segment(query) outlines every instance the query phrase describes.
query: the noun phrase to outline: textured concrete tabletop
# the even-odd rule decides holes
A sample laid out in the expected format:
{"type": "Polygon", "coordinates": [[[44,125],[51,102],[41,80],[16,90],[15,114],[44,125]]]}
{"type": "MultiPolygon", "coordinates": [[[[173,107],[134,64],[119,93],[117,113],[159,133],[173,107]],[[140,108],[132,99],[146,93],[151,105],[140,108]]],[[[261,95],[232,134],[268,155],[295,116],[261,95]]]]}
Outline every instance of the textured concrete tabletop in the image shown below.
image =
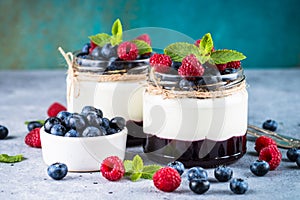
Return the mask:
{"type": "MultiPolygon", "coordinates": [[[[249,167],[252,162],[257,159],[253,141],[247,141],[247,154],[237,162],[231,165],[234,172],[234,177],[244,178],[249,183],[249,190],[243,195],[237,195],[231,192],[228,183],[217,183],[213,177],[213,169],[207,169],[211,182],[211,186],[208,192],[198,196],[190,191],[185,176],[180,186],[175,192],[169,193],[158,191],[150,180],[141,180],[134,182],[124,178],[117,182],[110,182],[103,178],[99,172],[89,173],[69,173],[62,181],[54,181],[46,173],[47,166],[42,159],[41,149],[28,147],[24,142],[24,138],[27,133],[27,129],[23,122],[27,120],[45,119],[48,106],[55,101],[65,103],[65,71],[0,71],[0,124],[5,125],[10,131],[9,137],[0,141],[0,153],[5,153],[10,155],[23,154],[26,159],[18,163],[10,164],[0,162],[0,199],[120,199],[192,199],[196,198],[207,199],[270,199],[300,199],[300,170],[295,163],[288,162],[285,149],[281,149],[283,156],[281,164],[275,171],[270,171],[265,177],[256,177],[250,172],[249,167]]],[[[260,126],[265,119],[272,118],[279,122],[279,128],[277,132],[300,138],[300,70],[245,70],[249,87],[249,124],[260,126]]],[[[126,158],[130,159],[137,153],[143,156],[141,147],[127,149],[126,158]]],[[[144,157],[145,164],[152,163],[144,157]]]]}

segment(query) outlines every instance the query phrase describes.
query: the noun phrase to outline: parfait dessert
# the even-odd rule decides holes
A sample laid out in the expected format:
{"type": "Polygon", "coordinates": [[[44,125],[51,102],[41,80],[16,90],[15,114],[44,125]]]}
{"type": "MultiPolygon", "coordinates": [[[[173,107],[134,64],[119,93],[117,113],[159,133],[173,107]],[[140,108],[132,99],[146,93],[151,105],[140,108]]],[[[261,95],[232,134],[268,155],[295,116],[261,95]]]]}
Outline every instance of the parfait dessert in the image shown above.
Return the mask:
{"type": "Polygon", "coordinates": [[[141,35],[127,41],[121,40],[123,35],[121,22],[118,18],[113,24],[111,34],[101,33],[89,37],[90,42],[84,45],[82,49],[73,53],[65,53],[60,47],[59,49],[65,58],[68,64],[67,89],[67,107],[69,112],[80,112],[84,106],[92,106],[102,110],[105,115],[109,118],[116,116],[125,118],[128,131],[127,146],[140,145],[144,141],[144,137],[142,127],[143,123],[142,112],[142,94],[149,70],[149,60],[152,50],[150,37],[146,34],[141,35]]]}
{"type": "Polygon", "coordinates": [[[233,50],[229,50],[225,49],[219,50],[214,49],[213,41],[209,32],[194,44],[190,44],[181,42],[172,44],[168,46],[164,49],[164,54],[154,54],[150,59],[151,71],[149,77],[148,85],[144,94],[143,120],[144,124],[144,131],[147,136],[146,141],[143,147],[146,154],[150,159],[160,162],[169,162],[175,160],[179,160],[189,167],[195,166],[210,167],[231,163],[242,157],[246,150],[246,140],[248,101],[245,78],[240,60],[246,59],[243,54],[233,50]]]}

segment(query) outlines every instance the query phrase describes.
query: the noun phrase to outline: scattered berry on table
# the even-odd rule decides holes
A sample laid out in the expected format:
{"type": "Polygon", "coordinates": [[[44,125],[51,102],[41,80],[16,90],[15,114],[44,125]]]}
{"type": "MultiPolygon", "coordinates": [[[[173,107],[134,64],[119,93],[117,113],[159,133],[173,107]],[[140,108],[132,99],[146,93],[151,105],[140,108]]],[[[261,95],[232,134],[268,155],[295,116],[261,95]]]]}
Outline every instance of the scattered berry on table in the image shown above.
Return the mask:
{"type": "Polygon", "coordinates": [[[80,137],[80,134],[75,130],[73,129],[71,129],[67,132],[66,133],[64,136],[67,137],[80,137]]]}
{"type": "Polygon", "coordinates": [[[201,167],[194,167],[190,168],[187,172],[187,177],[189,181],[196,179],[202,179],[207,180],[208,176],[208,174],[206,170],[201,167]]]}
{"type": "Polygon", "coordinates": [[[185,168],[183,164],[184,163],[182,163],[178,161],[174,161],[169,163],[168,162],[167,166],[171,167],[178,171],[178,172],[181,176],[184,172],[185,168]]]}
{"type": "Polygon", "coordinates": [[[103,160],[103,161],[101,164],[100,171],[102,174],[102,176],[111,181],[115,181],[119,180],[124,176],[125,170],[122,160],[119,157],[115,156],[110,156],[103,160]]]}
{"type": "Polygon", "coordinates": [[[248,183],[244,180],[240,178],[235,178],[231,180],[230,183],[230,187],[231,191],[235,193],[236,194],[244,194],[248,189],[248,183]]]}
{"type": "Polygon", "coordinates": [[[280,151],[277,147],[276,145],[272,145],[262,148],[259,154],[259,160],[264,160],[269,163],[270,167],[270,170],[274,170],[279,166],[281,161],[282,155],[280,151]]]}
{"type": "Polygon", "coordinates": [[[57,114],[61,111],[65,111],[67,110],[66,107],[61,104],[57,102],[53,102],[55,103],[51,104],[47,111],[47,113],[49,117],[53,117],[57,116],[57,114]]]}
{"type": "Polygon", "coordinates": [[[54,125],[53,125],[50,131],[50,134],[60,136],[64,136],[66,132],[66,128],[61,124],[56,124],[54,125]]]}
{"type": "Polygon", "coordinates": [[[44,128],[45,132],[50,133],[52,127],[57,124],[61,124],[62,123],[60,119],[56,117],[50,117],[47,119],[46,120],[44,124],[44,128]]]}
{"type": "Polygon", "coordinates": [[[296,148],[291,148],[289,149],[288,149],[286,154],[288,159],[293,162],[294,162],[296,161],[299,156],[300,158],[300,149],[296,148]]]}
{"type": "Polygon", "coordinates": [[[299,168],[300,166],[300,157],[299,155],[296,161],[297,166],[298,165],[299,168]]]}
{"type": "Polygon", "coordinates": [[[2,139],[6,138],[9,133],[9,131],[5,126],[1,125],[0,126],[0,139],[2,139]]]}
{"type": "Polygon", "coordinates": [[[277,127],[278,127],[278,123],[274,120],[269,119],[267,120],[263,123],[262,128],[268,130],[272,131],[276,131],[277,127]]]}
{"type": "Polygon", "coordinates": [[[160,169],[153,175],[153,182],[156,188],[157,188],[162,191],[167,192],[171,192],[175,190],[179,187],[181,183],[181,179],[180,175],[176,169],[169,167],[165,167],[160,169]]]}
{"type": "MultiPolygon", "coordinates": [[[[182,60],[182,65],[180,66],[178,70],[178,74],[182,76],[183,77],[190,77],[201,76],[204,74],[204,70],[205,70],[201,64],[198,60],[195,55],[192,54],[187,56],[182,60]]],[[[189,78],[192,79],[194,78],[189,78]]]]}
{"type": "Polygon", "coordinates": [[[254,146],[255,150],[259,153],[260,152],[262,148],[272,145],[276,145],[276,143],[272,138],[265,136],[261,136],[257,138],[255,142],[255,148],[254,146]]]}
{"type": "Polygon", "coordinates": [[[149,35],[147,34],[141,34],[143,35],[139,35],[136,39],[145,41],[147,44],[151,45],[151,40],[149,35]]]}
{"type": "Polygon", "coordinates": [[[167,55],[161,54],[156,54],[158,53],[154,54],[150,57],[150,66],[152,66],[155,70],[156,72],[165,73],[169,71],[172,64],[172,62],[171,58],[167,55]]]}
{"type": "Polygon", "coordinates": [[[41,148],[40,132],[40,129],[42,128],[35,128],[26,135],[24,141],[25,139],[25,143],[29,146],[37,148],[41,148]]]}
{"type": "Polygon", "coordinates": [[[31,121],[27,124],[27,128],[29,132],[30,131],[34,129],[35,128],[40,128],[44,125],[40,122],[38,121],[31,121]]]}
{"type": "Polygon", "coordinates": [[[269,172],[270,168],[269,163],[263,160],[257,160],[253,162],[250,166],[250,168],[251,172],[257,176],[263,176],[269,172]]]}
{"type": "Polygon", "coordinates": [[[109,126],[114,129],[118,131],[122,130],[126,126],[126,122],[124,118],[120,117],[115,117],[111,119],[109,123],[109,126]]]}
{"type": "Polygon", "coordinates": [[[136,44],[127,41],[122,43],[118,46],[117,53],[119,57],[120,58],[124,60],[135,60],[138,56],[138,49],[136,45],[136,44]]]}
{"type": "Polygon", "coordinates": [[[241,62],[239,61],[231,61],[233,62],[228,62],[227,65],[228,68],[233,68],[237,69],[241,67],[241,62]]]}
{"type": "Polygon", "coordinates": [[[207,180],[199,179],[195,179],[197,180],[191,180],[189,183],[189,187],[194,193],[198,194],[202,194],[208,191],[210,187],[210,182],[207,180]]]}
{"type": "Polygon", "coordinates": [[[63,163],[55,163],[51,165],[50,165],[47,170],[48,175],[53,179],[56,180],[60,180],[62,179],[67,175],[68,171],[67,165],[63,163]]]}
{"type": "Polygon", "coordinates": [[[220,182],[225,182],[229,181],[232,177],[233,175],[233,171],[230,167],[224,166],[221,166],[217,167],[214,171],[214,175],[216,179],[220,182]]]}

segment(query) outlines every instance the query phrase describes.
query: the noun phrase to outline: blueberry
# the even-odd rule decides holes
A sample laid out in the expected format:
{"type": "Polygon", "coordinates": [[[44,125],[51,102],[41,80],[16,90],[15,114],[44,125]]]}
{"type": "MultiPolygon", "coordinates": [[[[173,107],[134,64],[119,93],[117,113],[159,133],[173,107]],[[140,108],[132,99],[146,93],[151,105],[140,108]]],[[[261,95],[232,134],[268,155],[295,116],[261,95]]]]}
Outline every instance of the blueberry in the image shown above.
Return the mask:
{"type": "Polygon", "coordinates": [[[67,174],[68,173],[68,169],[66,165],[67,164],[59,163],[55,163],[51,165],[50,165],[47,170],[48,175],[55,180],[60,180],[64,178],[67,174]]]}
{"type": "Polygon", "coordinates": [[[200,179],[194,179],[196,180],[191,180],[189,183],[189,187],[194,193],[198,194],[202,194],[208,191],[210,187],[210,182],[208,180],[200,179]]]}
{"type": "Polygon", "coordinates": [[[7,128],[5,126],[1,125],[0,126],[0,139],[2,139],[6,138],[9,132],[7,128]]]}
{"type": "Polygon", "coordinates": [[[278,123],[274,120],[268,119],[270,120],[266,120],[263,124],[262,126],[263,128],[264,129],[272,131],[276,131],[277,127],[278,127],[278,123]]]}
{"type": "Polygon", "coordinates": [[[39,128],[43,126],[43,124],[41,122],[37,121],[31,121],[27,124],[27,128],[29,132],[30,131],[36,128],[39,128]]]}
{"type": "Polygon", "coordinates": [[[124,118],[120,117],[115,117],[111,119],[109,123],[110,128],[116,129],[118,131],[123,130],[126,125],[126,122],[124,118]]]}
{"type": "Polygon", "coordinates": [[[109,43],[107,44],[105,44],[102,48],[100,54],[101,52],[101,56],[107,59],[111,58],[112,57],[118,57],[117,52],[117,47],[119,46],[115,45],[117,46],[113,46],[109,43]]]}
{"type": "Polygon", "coordinates": [[[202,179],[207,180],[208,176],[207,171],[205,170],[201,167],[193,167],[189,169],[187,173],[187,177],[189,181],[197,179],[202,179]]]}
{"type": "Polygon", "coordinates": [[[71,129],[63,136],[68,137],[79,137],[80,135],[76,130],[72,129],[71,129]]]}
{"type": "Polygon", "coordinates": [[[101,47],[98,46],[94,48],[91,53],[91,56],[96,57],[101,57],[101,47]]]}
{"type": "Polygon", "coordinates": [[[182,163],[178,161],[175,161],[171,162],[167,164],[168,166],[173,168],[177,170],[180,175],[182,175],[184,172],[185,168],[183,164],[184,163],[182,163]]]}
{"type": "Polygon", "coordinates": [[[182,79],[179,83],[179,88],[183,90],[192,90],[192,89],[195,85],[193,81],[185,80],[187,79],[182,79]]]}
{"type": "Polygon", "coordinates": [[[171,65],[171,69],[172,68],[176,70],[180,69],[178,68],[183,64],[180,62],[175,62],[173,61],[171,65]]]}
{"type": "Polygon", "coordinates": [[[66,111],[62,111],[58,113],[56,117],[60,119],[63,123],[65,123],[67,119],[71,114],[71,113],[66,111]]]}
{"type": "Polygon", "coordinates": [[[66,132],[66,128],[61,124],[55,124],[55,126],[54,124],[50,130],[50,133],[54,135],[60,136],[64,136],[66,132]]]}
{"type": "Polygon", "coordinates": [[[97,127],[101,125],[102,123],[102,118],[101,118],[94,112],[89,112],[86,116],[87,121],[90,126],[94,126],[97,127]]]}
{"type": "Polygon", "coordinates": [[[287,157],[290,161],[294,162],[296,161],[299,156],[300,158],[300,149],[294,148],[290,148],[289,150],[288,148],[287,154],[286,152],[287,157]]]}
{"type": "Polygon", "coordinates": [[[251,172],[257,176],[263,176],[269,172],[270,168],[269,163],[263,160],[257,160],[253,162],[250,166],[250,168],[251,172]]]}
{"type": "Polygon", "coordinates": [[[89,52],[90,47],[91,47],[90,43],[86,43],[82,48],[81,52],[84,53],[88,54],[89,52]]]}
{"type": "Polygon", "coordinates": [[[116,129],[108,127],[110,128],[106,129],[106,135],[110,135],[114,134],[118,132],[116,129]]]}
{"type": "Polygon", "coordinates": [[[107,69],[108,71],[121,70],[126,68],[126,65],[125,67],[124,62],[120,62],[117,58],[117,60],[111,61],[107,69]]]}
{"type": "Polygon", "coordinates": [[[299,155],[296,161],[297,166],[298,165],[299,168],[300,166],[300,157],[299,155]]]}
{"type": "Polygon", "coordinates": [[[109,127],[110,122],[109,119],[105,118],[102,118],[102,126],[106,129],[110,128],[109,127]]]}
{"type": "Polygon", "coordinates": [[[86,115],[91,112],[93,112],[97,114],[98,116],[98,117],[102,118],[103,116],[103,112],[99,109],[96,108],[92,106],[87,106],[83,107],[83,108],[81,112],[81,114],[86,115]]]}
{"type": "Polygon", "coordinates": [[[248,189],[248,183],[243,180],[244,179],[239,178],[235,178],[231,180],[230,183],[230,187],[231,191],[235,193],[236,194],[244,194],[248,189]]]}
{"type": "Polygon", "coordinates": [[[71,115],[67,117],[66,122],[66,128],[70,129],[74,129],[78,131],[82,131],[86,126],[86,120],[84,116],[77,113],[75,113],[71,114],[71,115]]]}
{"type": "Polygon", "coordinates": [[[232,177],[233,173],[233,170],[230,168],[226,166],[221,166],[217,167],[214,171],[214,175],[216,179],[220,182],[225,182],[229,181],[232,177]]]}
{"type": "Polygon", "coordinates": [[[82,134],[82,136],[87,137],[103,136],[104,135],[101,131],[101,130],[96,127],[92,126],[89,126],[85,128],[82,134]]]}
{"type": "Polygon", "coordinates": [[[108,135],[108,133],[106,129],[102,126],[99,127],[101,133],[102,131],[103,135],[108,135]]]}
{"type": "Polygon", "coordinates": [[[46,120],[44,124],[44,128],[45,132],[50,133],[51,128],[56,124],[61,124],[61,120],[59,118],[55,117],[51,117],[47,119],[46,120]]]}
{"type": "Polygon", "coordinates": [[[226,68],[225,70],[220,73],[223,75],[237,73],[237,69],[233,68],[226,68]]]}

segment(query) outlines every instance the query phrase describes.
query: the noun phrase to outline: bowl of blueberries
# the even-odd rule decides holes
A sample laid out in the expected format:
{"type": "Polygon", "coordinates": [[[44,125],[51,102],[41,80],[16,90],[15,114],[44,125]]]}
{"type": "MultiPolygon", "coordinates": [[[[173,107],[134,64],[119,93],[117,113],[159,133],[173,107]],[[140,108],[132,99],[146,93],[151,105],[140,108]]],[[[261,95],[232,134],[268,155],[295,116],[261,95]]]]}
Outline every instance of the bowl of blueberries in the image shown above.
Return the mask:
{"type": "Polygon", "coordinates": [[[102,111],[100,109],[90,106],[85,106],[80,113],[71,113],[66,111],[62,111],[57,114],[57,116],[46,119],[43,127],[41,128],[40,133],[42,148],[43,161],[48,165],[58,162],[65,163],[68,167],[68,171],[78,172],[99,171],[101,162],[108,156],[117,156],[122,159],[124,159],[126,146],[127,133],[126,122],[124,118],[117,116],[111,119],[105,118],[102,111]]]}

